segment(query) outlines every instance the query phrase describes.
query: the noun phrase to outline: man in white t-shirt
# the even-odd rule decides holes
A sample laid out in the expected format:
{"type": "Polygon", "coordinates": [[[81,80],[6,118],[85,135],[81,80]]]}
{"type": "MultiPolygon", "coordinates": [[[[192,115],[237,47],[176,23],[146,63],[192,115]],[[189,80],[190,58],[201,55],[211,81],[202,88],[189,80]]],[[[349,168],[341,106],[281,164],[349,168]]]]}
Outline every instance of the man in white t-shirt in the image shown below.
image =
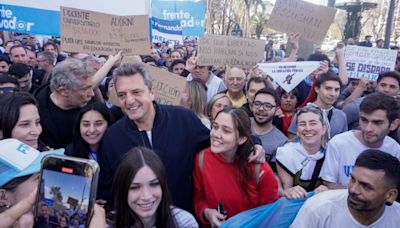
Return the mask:
{"type": "Polygon", "coordinates": [[[367,227],[371,228],[390,227],[399,227],[400,219],[400,204],[395,201],[398,194],[398,187],[400,184],[400,163],[397,158],[376,149],[369,149],[361,154],[357,159],[348,186],[348,190],[333,190],[324,192],[316,195],[307,200],[300,210],[290,228],[303,228],[358,227],[367,227]]]}
{"type": "Polygon", "coordinates": [[[327,149],[324,163],[321,170],[320,176],[323,181],[324,185],[331,189],[345,188],[346,187],[357,156],[363,151],[367,149],[378,149],[394,156],[400,159],[400,145],[394,140],[387,136],[390,131],[396,129],[397,125],[396,119],[399,118],[399,109],[397,101],[393,97],[380,93],[374,93],[365,97],[360,106],[360,124],[361,130],[356,130],[345,132],[336,136],[329,141],[327,149]]]}

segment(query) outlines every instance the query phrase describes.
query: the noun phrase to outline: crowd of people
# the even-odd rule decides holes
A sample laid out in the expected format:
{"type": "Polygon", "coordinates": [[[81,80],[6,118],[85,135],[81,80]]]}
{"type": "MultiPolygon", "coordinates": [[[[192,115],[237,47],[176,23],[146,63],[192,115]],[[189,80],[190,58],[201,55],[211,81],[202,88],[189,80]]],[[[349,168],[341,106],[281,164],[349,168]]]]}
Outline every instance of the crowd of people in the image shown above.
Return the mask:
{"type": "MultiPolygon", "coordinates": [[[[297,57],[300,35],[290,33],[288,43],[292,51],[286,51],[282,45],[279,52],[273,50],[273,42],[267,42],[264,62],[320,61],[321,65],[293,90],[287,91],[273,83],[273,78],[255,66],[246,68],[235,66],[223,67],[197,65],[196,41],[175,46],[165,42],[151,44],[149,55],[135,56],[136,62],[120,63],[124,57],[122,53],[106,56],[61,52],[58,40],[49,40],[42,45],[29,35],[22,40],[11,40],[4,43],[4,52],[0,56],[0,150],[9,150],[10,139],[19,141],[40,155],[28,164],[29,171],[0,171],[0,219],[6,227],[16,223],[32,224],[33,219],[27,214],[33,207],[41,158],[45,155],[55,153],[55,149],[65,149],[64,155],[96,160],[100,167],[96,204],[90,227],[163,227],[218,227],[238,213],[274,202],[280,198],[298,199],[307,197],[307,192],[314,191],[316,195],[307,200],[291,227],[395,227],[400,221],[399,191],[400,187],[400,51],[397,58],[395,71],[381,72],[377,80],[348,78],[344,54],[347,45],[357,45],[350,41],[338,43],[333,60],[318,49],[305,60],[297,57]],[[186,87],[181,93],[181,105],[166,105],[157,103],[148,66],[161,68],[187,80],[186,87]]],[[[85,219],[58,212],[41,203],[38,213],[41,217],[34,227],[83,227],[85,219]]],[[[0,166],[8,167],[12,153],[4,153],[0,166]]]]}

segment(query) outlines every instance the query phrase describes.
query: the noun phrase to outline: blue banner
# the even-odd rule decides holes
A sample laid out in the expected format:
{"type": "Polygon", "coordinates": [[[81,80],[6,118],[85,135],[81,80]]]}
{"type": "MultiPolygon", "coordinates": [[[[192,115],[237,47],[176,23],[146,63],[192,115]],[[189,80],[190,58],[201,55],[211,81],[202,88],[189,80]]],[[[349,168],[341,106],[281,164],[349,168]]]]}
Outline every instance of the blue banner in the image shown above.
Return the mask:
{"type": "Polygon", "coordinates": [[[181,0],[177,1],[169,0],[152,0],[152,17],[160,18],[161,19],[170,21],[171,20],[181,20],[182,34],[185,36],[203,36],[205,28],[205,16],[206,8],[204,0],[181,0]]]}
{"type": "Polygon", "coordinates": [[[152,42],[162,42],[166,41],[170,43],[177,44],[183,44],[182,29],[180,20],[176,20],[170,21],[160,19],[153,17],[152,16],[151,23],[151,32],[152,42]]]}
{"type": "Polygon", "coordinates": [[[39,34],[56,36],[60,36],[60,19],[59,12],[55,11],[40,9],[25,7],[0,4],[0,30],[10,31],[14,32],[35,34],[39,34]]]}

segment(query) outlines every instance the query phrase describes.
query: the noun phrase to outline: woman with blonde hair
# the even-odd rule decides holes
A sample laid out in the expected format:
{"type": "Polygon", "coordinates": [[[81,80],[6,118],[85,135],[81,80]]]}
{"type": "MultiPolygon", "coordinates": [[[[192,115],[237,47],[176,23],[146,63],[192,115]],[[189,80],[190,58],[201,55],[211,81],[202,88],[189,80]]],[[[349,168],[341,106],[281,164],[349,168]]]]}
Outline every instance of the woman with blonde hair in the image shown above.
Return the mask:
{"type": "Polygon", "coordinates": [[[322,192],[327,190],[327,186],[321,185],[319,175],[325,155],[325,151],[327,140],[327,117],[319,107],[312,105],[308,105],[298,110],[296,115],[297,131],[297,139],[293,142],[288,143],[277,149],[276,159],[278,175],[284,188],[279,191],[280,196],[291,198],[302,198],[306,197],[308,191],[322,192]]]}
{"type": "Polygon", "coordinates": [[[204,87],[200,82],[196,80],[191,80],[193,81],[187,81],[186,84],[186,88],[181,97],[181,105],[192,110],[199,118],[204,125],[208,128],[210,129],[211,125],[209,118],[207,117],[205,113],[207,104],[207,96],[206,91],[204,87]]]}
{"type": "Polygon", "coordinates": [[[219,112],[226,107],[230,107],[232,106],[232,102],[231,101],[225,93],[219,93],[215,95],[214,95],[210,101],[208,102],[206,112],[211,122],[214,120],[218,112],[219,112]]]}

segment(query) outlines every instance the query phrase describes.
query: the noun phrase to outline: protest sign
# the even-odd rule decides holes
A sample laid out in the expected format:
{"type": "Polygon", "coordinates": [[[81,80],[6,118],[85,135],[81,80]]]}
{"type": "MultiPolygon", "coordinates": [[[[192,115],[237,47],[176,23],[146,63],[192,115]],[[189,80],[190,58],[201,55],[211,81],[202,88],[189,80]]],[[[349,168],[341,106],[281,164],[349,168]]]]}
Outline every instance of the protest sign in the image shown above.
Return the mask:
{"type": "Polygon", "coordinates": [[[182,29],[180,20],[171,20],[171,21],[159,19],[155,17],[152,17],[151,22],[151,32],[152,42],[168,42],[171,44],[183,44],[182,29]]]}
{"type": "Polygon", "coordinates": [[[148,19],[147,15],[135,16],[118,16],[90,11],[80,9],[61,7],[61,49],[68,52],[75,52],[92,53],[106,55],[114,54],[121,50],[127,55],[138,54],[149,54],[149,42],[148,19]]]}
{"type": "Polygon", "coordinates": [[[347,74],[349,78],[359,78],[366,77],[370,80],[377,80],[379,73],[394,70],[397,55],[397,51],[395,50],[365,47],[352,45],[347,45],[345,52],[345,60],[346,64],[347,74]]]}
{"type": "Polygon", "coordinates": [[[276,0],[272,13],[268,21],[267,27],[279,31],[289,33],[300,33],[303,39],[311,41],[316,44],[320,44],[324,39],[329,28],[335,17],[336,9],[322,6],[299,0],[276,0]]]}
{"type": "Polygon", "coordinates": [[[290,92],[292,90],[302,81],[315,70],[320,66],[320,62],[316,61],[306,61],[302,62],[286,62],[268,63],[264,63],[258,64],[259,68],[260,69],[273,78],[276,83],[283,88],[286,92],[290,92]]]}
{"type": "Polygon", "coordinates": [[[79,0],[70,0],[66,1],[60,0],[37,0],[33,1],[21,0],[3,0],[0,4],[0,30],[16,32],[21,33],[38,34],[56,36],[60,36],[60,6],[71,7],[118,15],[144,15],[149,13],[150,4],[150,0],[143,0],[135,2],[135,7],[125,7],[132,2],[129,0],[116,0],[110,1],[100,0],[87,0],[83,1],[79,0]]]}
{"type": "Polygon", "coordinates": [[[165,20],[181,20],[182,34],[185,36],[203,36],[205,28],[205,18],[206,6],[204,0],[181,0],[177,1],[165,0],[152,0],[151,5],[151,13],[152,17],[154,17],[165,20]]]}
{"type": "Polygon", "coordinates": [[[155,99],[157,103],[161,104],[176,105],[180,105],[180,98],[182,93],[185,89],[186,85],[186,78],[152,66],[144,64],[146,68],[150,73],[152,80],[153,87],[153,91],[155,94],[155,99]]]}
{"type": "Polygon", "coordinates": [[[59,16],[57,12],[49,10],[39,10],[34,8],[26,7],[19,7],[11,5],[0,4],[0,30],[16,32],[22,33],[41,34],[51,35],[55,36],[59,35],[59,16]],[[47,23],[39,23],[45,21],[47,23]]]}
{"type": "Polygon", "coordinates": [[[208,36],[201,37],[199,41],[198,54],[197,64],[199,65],[208,66],[212,65],[219,66],[225,66],[225,65],[241,67],[250,67],[254,66],[261,61],[263,58],[265,41],[260,40],[248,39],[241,38],[229,36],[207,35],[208,36]]]}

